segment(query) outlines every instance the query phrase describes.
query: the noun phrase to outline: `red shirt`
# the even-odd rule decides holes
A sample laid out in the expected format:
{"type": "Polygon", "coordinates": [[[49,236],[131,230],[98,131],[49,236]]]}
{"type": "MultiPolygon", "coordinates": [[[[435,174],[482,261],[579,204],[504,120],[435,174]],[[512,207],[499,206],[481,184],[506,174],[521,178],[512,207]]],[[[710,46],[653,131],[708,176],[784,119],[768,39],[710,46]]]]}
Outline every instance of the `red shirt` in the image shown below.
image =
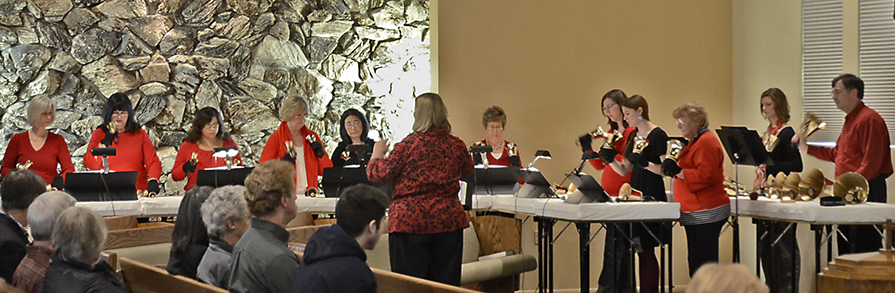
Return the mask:
{"type": "MultiPolygon", "coordinates": [[[[217,167],[226,166],[226,158],[217,158],[213,156],[213,151],[200,149],[196,142],[192,142],[184,141],[180,147],[171,174],[174,181],[182,181],[187,175],[183,170],[183,165],[190,160],[193,153],[197,153],[197,162],[195,171],[189,173],[188,182],[183,189],[187,191],[196,185],[198,170],[217,167]]],[[[236,147],[237,145],[233,139],[224,140],[222,147],[236,147]]],[[[237,154],[235,159],[239,161],[239,166],[242,166],[241,154],[237,154]]]]}
{"type": "Polygon", "coordinates": [[[681,212],[691,212],[710,209],[729,204],[729,197],[724,188],[724,176],[723,171],[724,151],[718,138],[710,131],[706,131],[695,140],[690,142],[681,152],[676,163],[682,170],[683,178],[675,177],[673,184],[673,196],[675,201],[681,204],[681,212]]]}
{"type": "MultiPolygon", "coordinates": [[[[285,142],[293,140],[287,123],[283,121],[275,132],[271,134],[263,150],[259,163],[274,159],[280,159],[287,154],[285,142]]],[[[323,158],[318,158],[314,153],[307,139],[303,139],[304,143],[304,158],[307,177],[308,187],[318,188],[318,176],[323,174],[323,169],[334,166],[328,155],[324,154],[323,158]]],[[[316,132],[312,131],[305,125],[300,130],[302,137],[306,137],[311,134],[316,142],[322,142],[316,132]]]]}
{"type": "Polygon", "coordinates": [[[50,262],[50,258],[53,253],[52,247],[39,245],[29,244],[27,247],[27,253],[17,268],[13,276],[11,284],[18,289],[25,293],[40,293],[41,291],[45,274],[50,262]]]}
{"type": "Polygon", "coordinates": [[[890,150],[890,140],[887,128],[883,119],[876,111],[865,106],[862,101],[847,115],[835,147],[829,148],[814,146],[808,146],[808,154],[823,160],[835,163],[835,178],[847,172],[853,171],[862,174],[868,181],[875,179],[881,175],[887,178],[893,173],[893,169],[890,150]]]}
{"type": "MultiPolygon", "coordinates": [[[[138,129],[137,131],[118,133],[118,139],[107,147],[116,148],[116,156],[112,156],[108,157],[109,169],[115,171],[137,171],[138,175],[136,183],[136,190],[145,190],[149,179],[158,179],[161,175],[161,162],[157,156],[156,151],[146,131],[142,129],[138,129]]],[[[94,170],[98,170],[103,169],[102,160],[102,156],[95,156],[91,155],[92,149],[99,146],[100,142],[105,136],[105,132],[101,129],[96,129],[93,132],[89,141],[87,151],[83,158],[84,165],[89,169],[94,170]]]]}
{"type": "Polygon", "coordinates": [[[45,142],[40,150],[34,150],[31,144],[28,131],[14,135],[9,141],[0,170],[0,175],[5,176],[11,171],[15,169],[17,164],[23,164],[29,161],[33,162],[29,169],[44,179],[46,184],[50,184],[60,174],[57,170],[57,164],[61,166],[61,173],[63,175],[74,171],[73,165],[68,147],[63,137],[54,133],[49,132],[45,142]]]}
{"type": "MultiPolygon", "coordinates": [[[[504,141],[504,148],[501,155],[499,159],[493,156],[492,152],[487,152],[487,157],[489,165],[504,166],[512,166],[509,160],[509,151],[512,147],[516,153],[515,155],[520,158],[519,162],[521,163],[521,158],[518,153],[518,146],[508,141],[504,141]]],[[[476,146],[487,146],[488,144],[486,140],[483,140],[473,145],[476,146]]]]}
{"type": "MultiPolygon", "coordinates": [[[[624,183],[629,183],[631,179],[631,171],[624,175],[619,174],[612,168],[605,168],[606,166],[601,158],[587,160],[596,170],[603,170],[600,183],[604,190],[611,196],[618,196],[618,191],[624,183]]],[[[615,157],[615,161],[620,161],[623,159],[623,155],[628,138],[632,132],[637,129],[634,127],[628,127],[623,132],[623,136],[613,145],[613,149],[618,153],[615,157]]],[[[594,151],[592,148],[590,151],[594,151]]]]}
{"type": "Polygon", "coordinates": [[[393,151],[385,158],[371,161],[367,168],[367,175],[370,181],[376,184],[394,183],[394,191],[389,210],[389,233],[400,232],[422,234],[430,234],[455,231],[468,227],[469,221],[458,197],[460,177],[473,172],[474,163],[463,141],[444,130],[434,130],[427,132],[413,133],[395,145],[393,151]]]}

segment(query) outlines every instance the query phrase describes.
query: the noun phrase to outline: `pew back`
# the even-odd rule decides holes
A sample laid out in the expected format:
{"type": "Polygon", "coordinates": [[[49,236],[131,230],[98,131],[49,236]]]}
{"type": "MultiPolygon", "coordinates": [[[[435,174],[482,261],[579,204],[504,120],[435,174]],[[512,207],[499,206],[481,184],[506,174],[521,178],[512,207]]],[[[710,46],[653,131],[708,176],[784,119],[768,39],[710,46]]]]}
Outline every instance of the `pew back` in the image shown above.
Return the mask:
{"type": "Polygon", "coordinates": [[[124,278],[130,292],[139,293],[165,293],[178,292],[201,293],[225,293],[228,291],[182,276],[172,275],[163,269],[137,262],[122,256],[119,261],[124,278]]]}

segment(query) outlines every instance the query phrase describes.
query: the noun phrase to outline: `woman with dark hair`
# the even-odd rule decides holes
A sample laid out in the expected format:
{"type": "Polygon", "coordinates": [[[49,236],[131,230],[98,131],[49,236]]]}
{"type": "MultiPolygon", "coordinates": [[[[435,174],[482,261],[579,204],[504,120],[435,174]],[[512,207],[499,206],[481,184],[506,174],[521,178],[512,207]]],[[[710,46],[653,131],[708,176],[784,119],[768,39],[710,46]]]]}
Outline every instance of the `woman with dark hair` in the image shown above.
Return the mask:
{"type": "Polygon", "coordinates": [[[64,185],[63,175],[75,171],[68,147],[63,137],[51,132],[47,129],[53,122],[55,118],[55,103],[45,95],[40,95],[33,98],[29,104],[27,114],[28,122],[32,125],[31,129],[15,135],[9,140],[0,169],[1,176],[6,176],[9,172],[20,168],[17,166],[21,165],[39,175],[45,182],[58,189],[62,189],[64,185]],[[61,166],[61,172],[57,172],[57,165],[61,166]]]}
{"type": "Polygon", "coordinates": [[[365,165],[369,160],[371,153],[364,154],[362,162],[357,152],[348,151],[347,148],[350,145],[368,145],[371,151],[375,141],[368,137],[370,126],[365,116],[361,111],[354,109],[348,109],[341,115],[340,124],[340,133],[341,141],[334,150],[332,156],[332,162],[335,167],[339,167],[347,165],[361,164],[365,165]]]}
{"type": "MultiPolygon", "coordinates": [[[[237,147],[236,143],[225,129],[221,113],[213,107],[206,107],[198,110],[195,114],[190,131],[179,149],[171,174],[173,180],[178,181],[188,177],[188,183],[184,186],[184,190],[191,190],[196,184],[198,170],[217,167],[226,166],[226,158],[214,157],[213,149],[223,147],[237,147]]],[[[235,159],[241,165],[241,157],[238,153],[235,159]]]]}
{"type": "Polygon", "coordinates": [[[91,152],[93,148],[116,148],[117,155],[108,157],[109,169],[115,171],[137,171],[138,175],[135,189],[157,194],[161,191],[158,180],[161,175],[161,163],[147,132],[141,128],[134,118],[134,111],[130,99],[124,93],[114,93],[107,101],[102,113],[103,123],[92,133],[86,153],[83,158],[84,165],[90,170],[99,170],[104,168],[101,156],[92,156],[91,152]]]}
{"type": "Polygon", "coordinates": [[[172,234],[172,244],[169,261],[166,268],[169,273],[176,275],[180,275],[194,279],[197,279],[197,269],[201,260],[205,253],[208,246],[209,240],[207,232],[207,228],[202,219],[201,207],[214,189],[208,186],[202,186],[189,190],[184,196],[179,207],[176,220],[172,234]]]}
{"type": "MultiPolygon", "coordinates": [[[[756,168],[755,189],[763,188],[768,175],[772,176],[782,172],[788,175],[792,172],[801,172],[803,167],[800,153],[797,145],[790,142],[795,134],[794,128],[788,124],[790,117],[788,102],[784,93],[779,88],[769,88],[760,95],[760,108],[762,115],[770,122],[763,136],[764,143],[774,166],[762,164],[756,168]]],[[[761,263],[765,273],[767,284],[775,292],[797,292],[800,262],[799,249],[795,238],[796,226],[789,228],[787,224],[773,221],[756,220],[759,235],[766,235],[760,239],[761,263]]]]}
{"type": "MultiPolygon", "coordinates": [[[[473,144],[473,146],[492,146],[492,152],[486,154],[489,165],[508,166],[522,167],[520,158],[518,152],[517,145],[511,142],[504,140],[502,136],[507,121],[506,114],[502,108],[498,106],[493,106],[486,109],[482,118],[482,123],[486,133],[486,139],[473,144]]],[[[476,153],[472,155],[474,160],[477,164],[483,163],[482,157],[480,153],[476,153]]],[[[525,182],[520,181],[520,184],[525,182]]]]}
{"type": "MultiPolygon", "coordinates": [[[[634,95],[624,102],[622,109],[625,121],[631,126],[636,128],[630,135],[624,151],[624,157],[621,161],[615,160],[617,153],[614,149],[601,149],[601,158],[611,166],[618,174],[625,174],[631,172],[631,187],[641,191],[643,201],[654,201],[667,202],[665,186],[661,171],[661,165],[666,153],[668,137],[665,131],[651,122],[649,118],[649,107],[646,99],[639,95],[634,95]]],[[[633,226],[634,239],[635,247],[639,242],[638,252],[640,276],[640,292],[659,292],[659,268],[654,248],[670,241],[670,228],[659,223],[646,224],[650,231],[638,225],[633,226]]]]}
{"type": "Polygon", "coordinates": [[[474,163],[466,148],[466,144],[459,138],[452,135],[447,110],[441,97],[434,93],[425,93],[415,99],[413,132],[394,146],[394,150],[386,157],[387,141],[383,140],[376,143],[367,170],[368,179],[375,184],[394,183],[393,199],[390,205],[389,240],[389,252],[392,271],[447,284],[459,286],[463,241],[462,230],[469,226],[469,221],[457,196],[460,188],[459,178],[473,172],[474,163]]]}
{"type": "MultiPolygon", "coordinates": [[[[611,229],[607,231],[604,248],[603,267],[598,282],[599,292],[635,292],[630,279],[633,269],[629,242],[622,235],[617,235],[618,229],[611,229]]],[[[601,102],[603,115],[608,118],[609,129],[607,133],[620,136],[611,147],[617,153],[612,160],[616,161],[624,160],[621,154],[625,149],[628,139],[636,129],[625,121],[622,111],[622,106],[628,99],[627,95],[620,89],[613,89],[603,95],[601,102]]],[[[604,168],[609,163],[601,158],[588,160],[594,169],[602,171],[600,184],[609,196],[617,197],[621,186],[625,183],[629,183],[631,177],[630,172],[622,174],[611,168],[604,168]]],[[[578,138],[583,152],[593,152],[592,144],[594,137],[589,133],[578,138]]],[[[627,224],[619,227],[629,227],[627,224]]],[[[625,231],[629,228],[619,228],[625,231]]]]}

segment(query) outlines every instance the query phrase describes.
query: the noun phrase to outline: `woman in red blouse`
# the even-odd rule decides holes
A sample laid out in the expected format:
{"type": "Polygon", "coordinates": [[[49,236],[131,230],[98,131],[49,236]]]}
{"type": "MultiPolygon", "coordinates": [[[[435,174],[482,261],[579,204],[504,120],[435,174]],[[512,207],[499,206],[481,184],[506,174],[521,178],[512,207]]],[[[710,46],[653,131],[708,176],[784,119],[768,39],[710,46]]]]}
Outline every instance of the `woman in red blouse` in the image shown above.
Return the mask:
{"type": "Polygon", "coordinates": [[[470,223],[459,200],[460,176],[472,173],[474,163],[462,140],[450,134],[451,126],[447,119],[447,110],[440,96],[434,93],[425,93],[416,98],[414,116],[413,132],[395,145],[390,155],[386,156],[387,142],[383,140],[376,143],[367,170],[368,179],[375,184],[394,183],[393,199],[390,205],[389,235],[389,251],[392,271],[452,285],[459,285],[463,242],[462,231],[470,223]]]}
{"type": "MultiPolygon", "coordinates": [[[[178,151],[174,166],[171,173],[173,180],[178,181],[188,177],[188,182],[184,188],[185,192],[196,186],[197,170],[225,166],[227,158],[218,158],[213,156],[213,148],[228,147],[236,147],[237,145],[223,126],[223,120],[219,111],[212,107],[206,107],[197,111],[193,120],[191,129],[178,151]],[[195,161],[191,160],[195,154],[195,161]]],[[[235,159],[242,166],[241,157],[238,153],[235,159]]]]}
{"type": "Polygon", "coordinates": [[[281,159],[294,164],[296,172],[296,193],[305,193],[311,188],[318,188],[318,176],[322,175],[324,168],[332,167],[333,163],[327,155],[317,133],[309,129],[305,123],[309,112],[309,104],[303,97],[291,96],[284,99],[279,114],[283,120],[278,128],[269,138],[263,150],[259,163],[274,159],[281,159]]]}
{"type": "Polygon", "coordinates": [[[134,111],[130,99],[124,93],[116,93],[108,98],[102,113],[103,123],[92,133],[88,146],[87,151],[83,158],[83,163],[88,169],[95,170],[104,169],[102,156],[92,156],[91,152],[93,148],[116,148],[117,155],[108,157],[109,169],[115,171],[137,171],[138,175],[136,183],[136,189],[158,194],[160,190],[158,178],[161,174],[161,162],[157,156],[156,151],[146,131],[141,128],[134,118],[134,111]]]}
{"type": "MultiPolygon", "coordinates": [[[[630,252],[630,245],[626,238],[618,234],[618,229],[609,229],[606,234],[604,250],[603,267],[598,282],[599,292],[635,292],[631,286],[632,262],[632,256],[630,252]],[[614,286],[621,286],[624,290],[616,290],[614,286]]],[[[620,89],[614,89],[603,95],[601,102],[603,115],[608,118],[610,128],[608,132],[615,134],[621,132],[622,136],[618,138],[612,147],[616,152],[615,161],[622,161],[627,140],[636,128],[628,125],[624,118],[621,108],[628,99],[627,95],[620,89]]],[[[607,162],[600,158],[588,160],[595,170],[602,170],[601,185],[608,195],[616,197],[622,184],[630,182],[631,172],[620,174],[613,168],[606,168],[607,162]]],[[[590,133],[578,138],[583,152],[593,152],[592,144],[593,137],[590,133]]],[[[621,229],[627,232],[631,228],[627,225],[620,225],[621,229]]]]}
{"type": "MultiPolygon", "coordinates": [[[[522,167],[516,144],[507,141],[502,138],[502,134],[506,124],[506,115],[503,109],[498,106],[492,106],[485,110],[483,114],[483,124],[487,137],[486,139],[475,143],[474,146],[492,146],[492,152],[485,154],[489,165],[522,167]]],[[[473,154],[474,161],[478,164],[483,164],[480,153],[473,154]]]]}
{"type": "Polygon", "coordinates": [[[28,107],[28,121],[33,126],[30,130],[14,135],[9,141],[0,170],[0,175],[5,176],[19,164],[26,165],[30,162],[30,170],[42,177],[47,184],[51,184],[58,189],[64,188],[63,175],[74,171],[68,147],[63,137],[54,133],[48,132],[47,127],[55,120],[55,103],[45,95],[40,95],[33,98],[28,107]],[[61,166],[61,172],[57,172],[57,165],[61,166]]]}

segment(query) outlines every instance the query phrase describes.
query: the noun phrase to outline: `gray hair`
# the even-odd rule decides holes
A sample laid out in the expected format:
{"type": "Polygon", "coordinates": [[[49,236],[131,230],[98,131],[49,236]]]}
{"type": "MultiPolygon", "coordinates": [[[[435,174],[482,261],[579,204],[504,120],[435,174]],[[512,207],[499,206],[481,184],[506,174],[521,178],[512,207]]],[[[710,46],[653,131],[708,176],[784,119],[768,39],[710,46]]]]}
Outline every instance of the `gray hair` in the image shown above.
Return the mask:
{"type": "Polygon", "coordinates": [[[107,229],[105,224],[98,214],[91,210],[83,207],[75,206],[67,209],[62,212],[57,219],[52,236],[52,240],[55,252],[62,259],[70,261],[76,261],[85,264],[92,265],[98,260],[103,249],[107,236],[107,229]]]}
{"type": "Polygon", "coordinates": [[[64,192],[58,191],[51,191],[42,194],[35,199],[29,207],[27,214],[28,223],[30,227],[32,235],[35,241],[46,241],[51,239],[54,226],[59,215],[66,209],[75,205],[76,201],[72,196],[64,192]]]}
{"type": "Polygon", "coordinates": [[[283,99],[279,112],[281,120],[286,121],[290,119],[294,115],[298,113],[303,111],[310,112],[309,103],[304,97],[297,95],[293,95],[283,99]]]}
{"type": "Polygon", "coordinates": [[[245,198],[246,188],[243,186],[224,186],[214,190],[202,205],[201,208],[202,219],[206,226],[209,236],[219,238],[231,232],[231,230],[228,225],[228,220],[238,221],[248,218],[249,214],[247,203],[245,198]]]}
{"type": "Polygon", "coordinates": [[[50,99],[47,95],[38,95],[33,98],[29,104],[27,112],[27,116],[29,123],[33,126],[35,125],[37,120],[41,117],[42,113],[46,111],[51,110],[55,113],[56,106],[54,101],[50,99]]]}

